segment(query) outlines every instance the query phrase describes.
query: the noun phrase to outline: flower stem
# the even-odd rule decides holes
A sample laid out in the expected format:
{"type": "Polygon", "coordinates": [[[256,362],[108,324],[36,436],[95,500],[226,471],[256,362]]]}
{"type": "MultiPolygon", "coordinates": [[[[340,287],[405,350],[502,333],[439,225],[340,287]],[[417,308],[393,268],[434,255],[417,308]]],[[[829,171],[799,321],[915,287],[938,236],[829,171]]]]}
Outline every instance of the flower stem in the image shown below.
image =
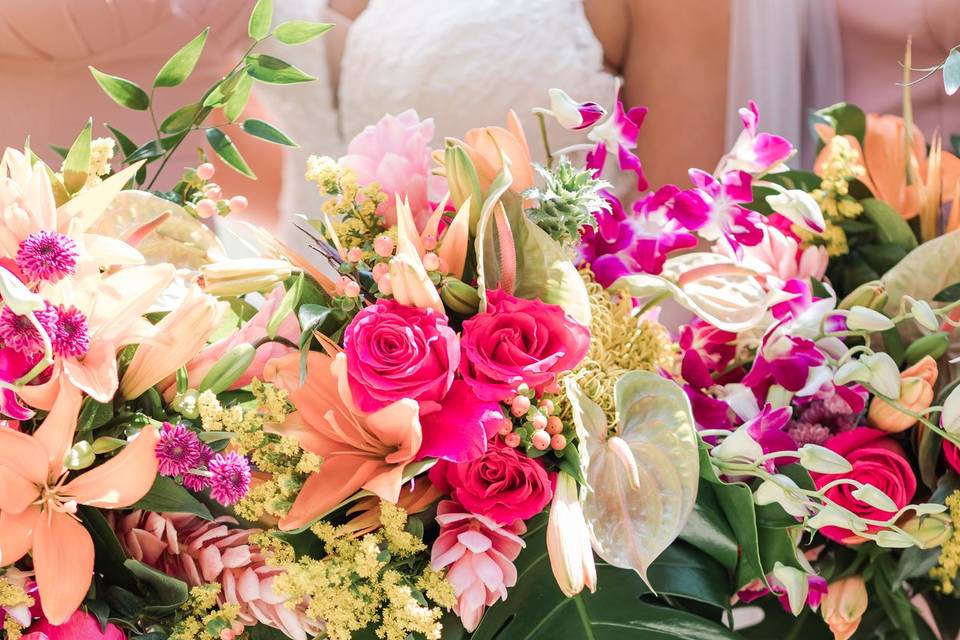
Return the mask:
{"type": "Polygon", "coordinates": [[[540,133],[546,156],[548,169],[552,168],[553,158],[550,147],[548,137],[544,114],[538,111],[534,114],[538,121],[540,133]]]}

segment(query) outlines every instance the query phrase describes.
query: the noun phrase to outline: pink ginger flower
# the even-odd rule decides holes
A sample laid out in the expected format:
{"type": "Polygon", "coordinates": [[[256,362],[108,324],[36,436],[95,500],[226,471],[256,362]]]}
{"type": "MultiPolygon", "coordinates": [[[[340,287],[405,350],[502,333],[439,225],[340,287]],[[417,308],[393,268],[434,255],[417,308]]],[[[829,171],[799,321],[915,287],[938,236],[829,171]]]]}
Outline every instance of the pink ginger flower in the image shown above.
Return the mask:
{"type": "Polygon", "coordinates": [[[265,553],[249,539],[260,530],[237,528],[237,522],[226,515],[210,522],[190,514],[166,514],[138,511],[123,515],[111,510],[108,515],[122,545],[129,556],[183,581],[192,587],[208,583],[220,583],[219,602],[240,605],[239,622],[248,627],[260,623],[279,630],[294,640],[306,640],[320,634],[323,624],[306,616],[306,601],[298,601],[291,608],[288,596],[274,592],[272,585],[276,576],[282,573],[282,568],[271,563],[265,553]]]}
{"type": "Polygon", "coordinates": [[[435,570],[447,569],[446,577],[453,587],[457,600],[454,609],[468,631],[473,631],[478,625],[486,607],[507,599],[507,589],[517,584],[517,572],[513,562],[526,544],[520,536],[527,530],[521,519],[509,525],[502,525],[489,518],[470,513],[454,500],[444,500],[438,506],[437,521],[442,529],[431,551],[431,567],[435,570]]]}
{"type": "Polygon", "coordinates": [[[795,150],[791,143],[783,137],[757,131],[759,120],[759,113],[756,103],[750,100],[746,108],[741,108],[739,112],[744,128],[731,150],[721,160],[716,171],[717,175],[732,170],[741,170],[755,176],[764,174],[783,163],[792,156],[795,150]]]}
{"type": "Polygon", "coordinates": [[[439,200],[443,190],[443,179],[431,173],[432,161],[429,144],[434,132],[433,120],[429,118],[421,121],[416,111],[409,109],[397,115],[386,115],[374,125],[369,125],[350,142],[347,155],[340,159],[340,164],[351,169],[356,173],[359,184],[364,185],[376,182],[388,196],[378,209],[389,228],[397,224],[396,206],[396,194],[408,200],[418,228],[422,230],[433,211],[430,202],[439,200]]]}

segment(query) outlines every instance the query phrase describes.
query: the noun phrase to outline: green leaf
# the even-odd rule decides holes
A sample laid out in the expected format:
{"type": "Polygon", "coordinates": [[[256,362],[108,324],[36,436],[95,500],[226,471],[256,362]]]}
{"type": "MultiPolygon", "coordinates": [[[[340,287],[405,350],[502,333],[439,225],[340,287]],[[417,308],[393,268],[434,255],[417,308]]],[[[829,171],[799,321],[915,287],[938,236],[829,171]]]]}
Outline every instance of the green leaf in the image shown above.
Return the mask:
{"type": "MultiPolygon", "coordinates": [[[[598,587],[595,593],[584,592],[567,599],[558,588],[552,574],[544,533],[545,525],[542,519],[530,522],[530,531],[525,538],[527,545],[516,561],[518,580],[508,599],[489,608],[471,637],[472,640],[592,640],[735,640],[737,635],[716,623],[676,607],[660,606],[649,602],[650,591],[635,572],[618,569],[602,562],[597,565],[598,587]]],[[[721,566],[692,547],[680,544],[668,550],[650,569],[649,578],[659,594],[707,603],[718,608],[730,601],[727,579],[721,566]]]]}
{"type": "Polygon", "coordinates": [[[837,135],[852,135],[863,145],[866,129],[866,116],[860,108],[852,104],[842,102],[816,111],[812,116],[813,124],[822,123],[833,127],[837,135]]]}
{"type": "Polygon", "coordinates": [[[300,362],[300,381],[306,380],[308,354],[312,343],[314,332],[319,332],[324,335],[330,335],[345,324],[348,319],[348,315],[341,310],[317,304],[302,304],[298,310],[298,319],[302,330],[299,340],[300,362]]]}
{"type": "Polygon", "coordinates": [[[317,23],[299,20],[294,20],[280,23],[275,30],[275,35],[281,43],[289,45],[300,45],[311,41],[324,34],[335,26],[333,23],[317,23]]]}
{"type": "Polygon", "coordinates": [[[206,39],[209,32],[209,26],[167,60],[153,81],[153,87],[176,87],[186,80],[192,72],[203,50],[206,39]]]}
{"type": "Polygon", "coordinates": [[[264,54],[254,54],[246,57],[245,66],[248,74],[261,82],[273,84],[292,84],[312,81],[317,79],[298,68],[278,58],[264,54]]]}
{"type": "Polygon", "coordinates": [[[159,128],[161,132],[165,133],[172,134],[187,130],[194,124],[196,118],[202,107],[198,104],[194,103],[179,108],[164,119],[159,128]]]}
{"type": "Polygon", "coordinates": [[[736,537],[722,510],[713,485],[701,478],[696,504],[678,538],[706,553],[732,572],[737,568],[739,551],[736,537]]]}
{"type": "Polygon", "coordinates": [[[161,512],[172,512],[191,513],[207,520],[213,519],[209,509],[198,500],[186,489],[168,477],[157,475],[149,492],[130,508],[161,512]]]}
{"type": "Polygon", "coordinates": [[[104,425],[112,419],[114,411],[112,402],[104,403],[100,403],[90,396],[83,400],[80,413],[77,420],[77,432],[81,434],[85,432],[94,430],[104,425]]]}
{"type": "Polygon", "coordinates": [[[125,158],[137,150],[137,145],[131,139],[118,129],[117,129],[107,123],[106,127],[113,135],[119,145],[122,152],[125,158]]]}
{"type": "Polygon", "coordinates": [[[133,559],[129,559],[124,562],[124,566],[133,573],[141,584],[146,600],[149,604],[142,609],[143,615],[157,617],[172,613],[185,603],[189,594],[189,589],[186,583],[153,568],[139,561],[133,559]]]}
{"type": "Polygon", "coordinates": [[[236,87],[231,95],[224,104],[223,111],[229,122],[235,122],[243,112],[248,102],[253,84],[253,78],[247,74],[243,74],[240,78],[236,87]]]}
{"type": "Polygon", "coordinates": [[[268,35],[272,21],[273,15],[273,4],[272,0],[258,0],[251,13],[248,24],[248,33],[250,37],[256,40],[260,40],[268,35]]]}
{"type": "Polygon", "coordinates": [[[100,86],[115,102],[124,107],[134,110],[146,110],[150,104],[150,99],[146,92],[135,83],[120,77],[104,73],[89,65],[89,69],[100,86]]]}
{"type": "Polygon", "coordinates": [[[206,137],[214,152],[227,164],[240,173],[252,179],[257,179],[255,175],[227,134],[217,128],[212,128],[206,131],[206,137]]]}
{"type": "Polygon", "coordinates": [[[268,322],[266,328],[266,334],[271,339],[275,338],[280,327],[285,318],[294,310],[299,302],[303,289],[304,274],[301,272],[287,291],[268,322]]]}
{"type": "Polygon", "coordinates": [[[933,298],[934,301],[939,302],[953,302],[960,299],[960,283],[955,283],[940,290],[933,298]]]}
{"type": "Polygon", "coordinates": [[[291,147],[298,147],[298,145],[284,133],[272,125],[262,120],[250,118],[244,121],[241,126],[244,131],[250,135],[276,144],[291,147]]]}
{"type": "Polygon", "coordinates": [[[947,95],[950,96],[957,92],[960,87],[960,52],[954,47],[950,52],[942,67],[944,89],[947,95]]]}
{"type": "Polygon", "coordinates": [[[73,194],[80,190],[86,183],[90,167],[91,145],[92,119],[88,119],[86,124],[68,151],[63,166],[63,177],[64,185],[69,193],[73,194]]]}
{"type": "Polygon", "coordinates": [[[908,251],[914,249],[917,245],[917,241],[913,232],[897,211],[884,201],[876,198],[867,198],[860,201],[864,209],[862,215],[875,224],[877,238],[881,243],[898,245],[908,251]]]}
{"type": "Polygon", "coordinates": [[[109,583],[130,589],[136,588],[133,575],[124,566],[126,555],[113,529],[107,521],[101,511],[95,508],[82,505],[77,508],[84,525],[93,540],[95,552],[94,558],[96,571],[104,576],[109,583]]]}
{"type": "Polygon", "coordinates": [[[129,164],[142,160],[152,161],[160,157],[164,154],[164,149],[158,140],[152,140],[138,147],[138,148],[126,158],[126,162],[129,164]]]}

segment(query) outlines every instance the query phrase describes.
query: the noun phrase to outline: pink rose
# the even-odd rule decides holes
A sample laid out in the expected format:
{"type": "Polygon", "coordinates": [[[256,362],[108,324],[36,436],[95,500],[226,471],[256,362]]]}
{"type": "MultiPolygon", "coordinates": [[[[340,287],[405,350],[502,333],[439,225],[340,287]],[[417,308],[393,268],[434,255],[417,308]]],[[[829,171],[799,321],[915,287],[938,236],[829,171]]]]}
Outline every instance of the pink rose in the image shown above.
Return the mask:
{"type": "MultiPolygon", "coordinates": [[[[916,478],[901,446],[882,431],[864,427],[860,427],[842,433],[831,438],[825,443],[826,447],[845,457],[854,468],[845,474],[811,474],[815,484],[819,488],[839,478],[849,478],[875,487],[891,498],[899,510],[910,502],[917,488],[916,478]]],[[[855,498],[851,494],[855,487],[848,485],[842,485],[826,490],[825,495],[849,511],[866,519],[886,520],[894,514],[875,508],[855,498]]],[[[839,542],[855,536],[855,532],[839,527],[824,527],[820,531],[829,538],[839,542]]],[[[869,532],[877,531],[877,527],[868,527],[869,532]]]]}
{"type": "Polygon", "coordinates": [[[44,619],[40,619],[29,628],[30,633],[23,636],[23,640],[126,640],[126,636],[123,631],[112,623],[107,624],[105,631],[101,631],[100,624],[94,616],[82,610],[76,610],[63,625],[53,625],[44,619]]]}
{"type": "Polygon", "coordinates": [[[347,327],[344,336],[344,350],[346,354],[349,385],[355,402],[362,411],[370,413],[405,398],[420,401],[422,414],[435,411],[451,386],[460,360],[460,351],[456,333],[447,324],[447,318],[433,310],[405,306],[390,300],[379,300],[376,304],[363,309],[347,327]]]}
{"type": "Polygon", "coordinates": [[[505,445],[492,443],[483,455],[469,462],[452,464],[442,460],[429,471],[429,478],[434,484],[472,513],[490,518],[501,524],[510,524],[518,520],[526,520],[542,511],[552,498],[552,480],[541,463],[505,445]]]}
{"type": "Polygon", "coordinates": [[[573,369],[586,355],[590,342],[589,329],[565,313],[561,307],[537,300],[519,299],[501,290],[487,291],[487,310],[464,322],[461,340],[462,362],[461,373],[480,398],[487,400],[504,401],[512,396],[521,383],[539,391],[545,386],[555,381],[558,374],[573,369]]]}

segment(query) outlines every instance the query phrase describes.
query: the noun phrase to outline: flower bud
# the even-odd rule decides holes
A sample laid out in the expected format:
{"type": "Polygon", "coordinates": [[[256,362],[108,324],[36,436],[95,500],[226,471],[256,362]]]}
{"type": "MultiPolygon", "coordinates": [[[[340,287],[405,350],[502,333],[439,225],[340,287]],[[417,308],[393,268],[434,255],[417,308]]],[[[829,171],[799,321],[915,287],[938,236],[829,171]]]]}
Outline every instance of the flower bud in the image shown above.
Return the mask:
{"type": "Polygon", "coordinates": [[[879,312],[867,307],[856,305],[849,310],[846,315],[846,322],[848,330],[857,331],[884,331],[892,328],[895,326],[891,319],[879,312]]]}
{"type": "Polygon", "coordinates": [[[882,491],[870,484],[864,484],[851,492],[851,496],[855,499],[879,510],[887,512],[897,512],[897,506],[895,502],[882,491]]]}
{"type": "Polygon", "coordinates": [[[199,412],[198,401],[199,395],[197,391],[193,389],[189,389],[184,392],[177,394],[171,404],[172,409],[184,417],[192,420],[199,417],[199,412]]]}
{"type": "Polygon", "coordinates": [[[763,455],[762,447],[756,440],[752,438],[745,428],[740,428],[724,438],[722,442],[711,450],[711,456],[720,460],[730,462],[736,461],[743,462],[753,462],[763,455]]]}
{"type": "Polygon", "coordinates": [[[479,307],[480,299],[479,295],[476,289],[458,279],[451,277],[446,277],[441,283],[440,296],[446,307],[455,313],[463,315],[471,315],[476,313],[479,307]]]}
{"type": "Polygon", "coordinates": [[[578,103],[562,90],[551,87],[549,93],[551,106],[550,110],[561,126],[569,130],[578,130],[586,128],[592,125],[605,115],[605,110],[598,104],[594,102],[578,103]]]}
{"type": "Polygon", "coordinates": [[[290,277],[293,270],[289,262],[282,260],[259,258],[246,258],[234,260],[225,260],[200,266],[200,282],[203,289],[209,294],[224,297],[242,295],[255,292],[267,292],[290,277]]]}
{"type": "Polygon", "coordinates": [[[224,391],[245,373],[253,361],[256,354],[256,349],[251,343],[240,343],[232,348],[211,367],[200,383],[198,389],[201,392],[209,390],[216,394],[224,391]]]}
{"type": "Polygon", "coordinates": [[[960,433],[960,385],[957,385],[950,393],[944,402],[940,418],[941,427],[949,433],[954,434],[960,433]]]}
{"type": "Polygon", "coordinates": [[[834,376],[834,383],[842,385],[857,382],[870,385],[880,394],[889,398],[899,398],[900,392],[900,372],[894,360],[885,351],[861,356],[858,360],[852,360],[847,362],[837,370],[834,376]]]}
{"type": "Polygon", "coordinates": [[[798,616],[806,605],[809,588],[809,582],[807,574],[802,570],[776,562],[772,573],[774,577],[780,584],[786,593],[789,609],[794,616],[798,616]]]}
{"type": "Polygon", "coordinates": [[[875,310],[880,310],[885,306],[888,300],[888,294],[882,282],[878,281],[873,281],[861,285],[855,289],[839,302],[837,306],[838,309],[851,309],[855,306],[861,306],[875,310]]]}
{"type": "Polygon", "coordinates": [[[73,470],[79,470],[84,469],[93,464],[96,455],[90,443],[86,441],[80,441],[74,445],[67,453],[64,459],[63,464],[66,469],[73,470]]]}
{"type": "Polygon", "coordinates": [[[914,515],[907,520],[899,524],[900,528],[920,542],[923,549],[929,549],[939,547],[953,536],[953,528],[951,520],[948,515],[941,513],[922,516],[914,515]]]}
{"type": "Polygon", "coordinates": [[[798,452],[800,456],[799,460],[801,465],[806,469],[815,473],[832,474],[845,473],[852,470],[852,466],[848,460],[839,454],[825,447],[814,444],[806,444],[800,448],[798,452]]]}
{"type": "Polygon", "coordinates": [[[867,590],[863,579],[859,576],[851,576],[829,584],[827,593],[822,600],[820,606],[820,613],[834,635],[834,640],[848,640],[856,631],[867,608],[868,600],[867,590]]]}
{"type": "Polygon", "coordinates": [[[596,572],[589,530],[579,501],[577,485],[575,479],[565,472],[560,472],[557,477],[556,486],[547,525],[547,547],[552,571],[562,592],[569,597],[578,594],[585,586],[593,593],[596,588],[596,572]]]}
{"type": "Polygon", "coordinates": [[[826,225],[820,207],[810,194],[798,189],[790,189],[785,192],[767,196],[766,201],[774,211],[780,214],[796,224],[814,233],[822,233],[826,225]]]}
{"type": "Polygon", "coordinates": [[[795,494],[788,492],[786,488],[798,488],[795,482],[786,475],[777,474],[773,477],[777,480],[764,480],[754,494],[754,502],[761,506],[772,504],[778,504],[789,514],[796,517],[806,517],[810,514],[806,502],[795,494]]]}
{"type": "Polygon", "coordinates": [[[950,339],[948,334],[944,332],[937,332],[937,333],[926,335],[910,343],[906,348],[904,352],[905,360],[909,363],[914,363],[927,356],[933,359],[939,358],[946,352],[949,347],[950,339]]]}
{"type": "MultiPolygon", "coordinates": [[[[874,397],[870,404],[867,417],[870,426],[889,433],[899,433],[911,427],[917,422],[917,418],[902,412],[880,397],[874,397]]],[[[924,379],[917,377],[908,377],[903,379],[901,385],[899,403],[914,412],[921,412],[929,407],[934,397],[934,391],[931,385],[924,379]]]]}
{"type": "Polygon", "coordinates": [[[932,331],[936,331],[940,328],[940,323],[935,313],[927,301],[921,300],[914,300],[910,298],[912,305],[911,311],[917,324],[926,329],[932,331]]]}
{"type": "Polygon", "coordinates": [[[471,238],[476,234],[476,228],[479,223],[481,211],[481,206],[484,200],[480,184],[475,167],[467,152],[460,144],[454,143],[447,146],[444,153],[444,164],[447,181],[451,196],[451,200],[458,210],[463,203],[469,198],[470,205],[469,220],[469,227],[471,238]]]}

